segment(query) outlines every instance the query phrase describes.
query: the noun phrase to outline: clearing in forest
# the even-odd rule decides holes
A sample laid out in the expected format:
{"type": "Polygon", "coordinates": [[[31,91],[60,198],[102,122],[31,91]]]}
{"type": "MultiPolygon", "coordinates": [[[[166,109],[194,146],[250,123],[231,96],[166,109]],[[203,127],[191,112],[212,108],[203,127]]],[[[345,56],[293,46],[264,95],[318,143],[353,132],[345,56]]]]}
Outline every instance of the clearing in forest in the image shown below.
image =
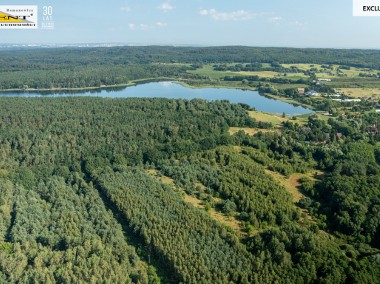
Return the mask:
{"type": "MultiPolygon", "coordinates": [[[[245,232],[242,229],[241,222],[234,217],[230,216],[227,216],[222,213],[215,210],[215,208],[211,208],[207,210],[210,217],[219,223],[224,225],[230,228],[240,237],[245,236],[245,232]]],[[[194,196],[188,194],[183,190],[181,190],[181,194],[183,195],[184,201],[202,210],[205,210],[205,206],[202,201],[194,196]]],[[[159,171],[155,170],[147,170],[146,172],[160,181],[173,187],[174,190],[175,186],[175,182],[172,178],[165,176],[161,175],[159,171]]],[[[219,200],[214,200],[217,201],[219,200]]]]}

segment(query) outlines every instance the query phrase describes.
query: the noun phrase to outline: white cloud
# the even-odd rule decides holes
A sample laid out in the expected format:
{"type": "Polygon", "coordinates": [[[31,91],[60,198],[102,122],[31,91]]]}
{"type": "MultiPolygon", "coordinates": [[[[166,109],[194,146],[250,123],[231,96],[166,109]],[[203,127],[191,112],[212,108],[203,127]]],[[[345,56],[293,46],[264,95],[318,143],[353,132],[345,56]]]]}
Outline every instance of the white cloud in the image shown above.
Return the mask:
{"type": "MultiPolygon", "coordinates": [[[[205,16],[209,15],[209,10],[203,9],[204,10],[200,10],[199,13],[200,15],[205,16]]],[[[211,10],[213,10],[212,8],[211,10]]]]}
{"type": "Polygon", "coordinates": [[[122,11],[126,12],[130,12],[131,10],[132,9],[128,6],[124,6],[120,8],[122,11]]]}
{"type": "Polygon", "coordinates": [[[130,23],[128,24],[128,28],[131,30],[138,30],[143,31],[152,30],[158,28],[163,28],[167,26],[168,24],[164,22],[157,22],[153,25],[151,25],[140,23],[141,24],[130,23]]]}
{"type": "Polygon", "coordinates": [[[132,23],[130,23],[129,22],[128,27],[130,30],[135,30],[136,29],[136,25],[132,23]]]}
{"type": "Polygon", "coordinates": [[[157,22],[156,25],[158,27],[166,27],[167,25],[167,23],[161,22],[157,22]]]}
{"type": "Polygon", "coordinates": [[[278,22],[282,20],[282,17],[275,16],[273,17],[268,18],[269,21],[273,23],[274,23],[278,22]]]}
{"type": "Polygon", "coordinates": [[[169,2],[165,2],[163,3],[157,8],[163,11],[164,12],[168,12],[174,9],[176,7],[172,6],[169,2]]]}
{"type": "Polygon", "coordinates": [[[306,28],[307,24],[306,22],[295,21],[290,23],[291,25],[304,29],[302,28],[306,28]]]}
{"type": "Polygon", "coordinates": [[[151,28],[151,26],[144,24],[140,24],[139,27],[140,30],[147,30],[151,28]]]}
{"type": "Polygon", "coordinates": [[[219,12],[215,9],[203,9],[199,11],[199,14],[203,16],[208,16],[215,20],[228,21],[235,21],[250,20],[254,18],[255,18],[256,14],[253,13],[245,10],[241,10],[229,12],[219,12]]]}

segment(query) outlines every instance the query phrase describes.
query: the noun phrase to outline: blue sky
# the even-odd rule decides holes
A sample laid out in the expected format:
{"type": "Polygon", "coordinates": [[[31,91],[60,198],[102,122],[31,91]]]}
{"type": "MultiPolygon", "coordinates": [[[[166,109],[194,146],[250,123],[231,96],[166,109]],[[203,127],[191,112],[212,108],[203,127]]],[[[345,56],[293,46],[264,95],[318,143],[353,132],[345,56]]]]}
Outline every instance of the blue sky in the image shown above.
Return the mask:
{"type": "Polygon", "coordinates": [[[1,43],[41,43],[45,44],[84,43],[166,44],[171,45],[238,45],[261,46],[318,47],[351,48],[380,48],[380,37],[378,33],[380,26],[380,17],[352,17],[352,0],[269,0],[265,1],[253,0],[236,0],[232,1],[214,0],[119,0],[109,1],[87,0],[57,0],[53,1],[39,0],[14,0],[1,4],[20,5],[38,5],[40,10],[40,23],[42,6],[50,5],[53,9],[54,30],[0,30],[1,43]]]}

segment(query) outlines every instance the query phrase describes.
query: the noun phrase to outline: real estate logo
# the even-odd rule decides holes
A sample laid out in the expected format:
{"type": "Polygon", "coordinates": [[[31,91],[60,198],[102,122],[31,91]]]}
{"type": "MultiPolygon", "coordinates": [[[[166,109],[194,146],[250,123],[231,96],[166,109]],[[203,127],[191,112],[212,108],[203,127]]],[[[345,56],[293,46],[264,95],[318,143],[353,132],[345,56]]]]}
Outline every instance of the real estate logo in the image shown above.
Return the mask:
{"type": "Polygon", "coordinates": [[[37,6],[13,5],[8,6],[0,6],[0,29],[38,29],[38,10],[37,6]]]}
{"type": "Polygon", "coordinates": [[[380,16],[380,0],[353,0],[353,16],[380,16]]]}
{"type": "Polygon", "coordinates": [[[40,27],[42,29],[54,29],[55,23],[54,25],[53,14],[53,7],[51,6],[43,6],[42,9],[42,19],[40,27]]]}

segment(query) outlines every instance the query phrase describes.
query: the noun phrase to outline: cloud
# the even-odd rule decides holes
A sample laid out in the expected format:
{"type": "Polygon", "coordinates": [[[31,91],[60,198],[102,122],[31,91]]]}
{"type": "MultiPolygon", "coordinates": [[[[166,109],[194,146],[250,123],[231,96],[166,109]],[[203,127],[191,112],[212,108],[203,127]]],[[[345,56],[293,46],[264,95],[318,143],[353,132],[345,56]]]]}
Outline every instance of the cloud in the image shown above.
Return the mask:
{"type": "Polygon", "coordinates": [[[164,22],[157,22],[153,25],[151,25],[140,23],[141,24],[130,23],[128,24],[128,28],[131,30],[137,30],[144,31],[151,30],[157,28],[163,28],[167,26],[168,24],[164,22]]]}
{"type": "Polygon", "coordinates": [[[296,21],[290,23],[290,25],[294,26],[300,29],[306,29],[308,24],[309,23],[303,22],[301,22],[296,20],[296,21]]]}
{"type": "Polygon", "coordinates": [[[136,24],[130,23],[129,22],[128,27],[130,30],[135,30],[136,28],[136,24]]]}
{"type": "Polygon", "coordinates": [[[268,20],[269,22],[276,23],[282,20],[282,17],[275,16],[273,17],[269,17],[268,20]]]}
{"type": "Polygon", "coordinates": [[[157,22],[156,25],[158,27],[166,27],[167,25],[167,23],[161,22],[157,22]]]}
{"type": "Polygon", "coordinates": [[[144,24],[139,24],[139,26],[138,26],[140,30],[148,30],[152,27],[151,26],[144,24]]]}
{"type": "Polygon", "coordinates": [[[215,20],[226,21],[237,21],[250,20],[254,18],[255,18],[256,14],[253,13],[245,10],[241,10],[229,12],[219,12],[215,9],[203,9],[198,12],[202,16],[208,16],[215,20]]]}
{"type": "Polygon", "coordinates": [[[128,6],[124,6],[120,8],[122,11],[126,12],[130,12],[131,10],[132,9],[128,6]]]}
{"type": "Polygon", "coordinates": [[[163,11],[164,12],[168,12],[174,9],[176,7],[172,6],[169,2],[165,2],[163,3],[157,8],[163,11]]]}

